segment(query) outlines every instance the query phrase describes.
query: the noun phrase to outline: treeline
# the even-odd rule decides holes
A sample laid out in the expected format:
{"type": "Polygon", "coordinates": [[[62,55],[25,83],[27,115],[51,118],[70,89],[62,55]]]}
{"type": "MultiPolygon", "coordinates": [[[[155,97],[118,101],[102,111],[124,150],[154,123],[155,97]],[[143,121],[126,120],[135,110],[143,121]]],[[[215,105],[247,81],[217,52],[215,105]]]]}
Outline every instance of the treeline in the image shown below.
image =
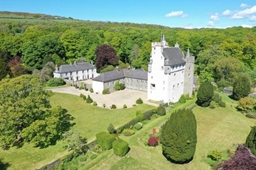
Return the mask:
{"type": "MultiPolygon", "coordinates": [[[[16,56],[20,56],[26,67],[31,70],[36,69],[41,69],[48,61],[52,61],[58,65],[71,62],[82,58],[87,61],[95,63],[96,59],[95,51],[97,47],[103,44],[111,45],[115,50],[120,61],[128,64],[136,68],[142,67],[146,68],[150,57],[151,47],[151,42],[159,42],[162,34],[164,34],[169,46],[173,46],[177,41],[184,52],[189,48],[192,55],[196,56],[196,74],[201,75],[200,79],[204,81],[213,79],[217,81],[225,80],[224,84],[232,82],[238,72],[246,72],[251,76],[256,65],[256,27],[252,28],[248,28],[236,27],[224,29],[192,29],[172,28],[156,25],[125,23],[81,21],[65,22],[44,21],[40,22],[0,21],[0,49],[6,53],[11,57],[16,56]]],[[[8,62],[11,58],[6,59],[8,62]]]]}

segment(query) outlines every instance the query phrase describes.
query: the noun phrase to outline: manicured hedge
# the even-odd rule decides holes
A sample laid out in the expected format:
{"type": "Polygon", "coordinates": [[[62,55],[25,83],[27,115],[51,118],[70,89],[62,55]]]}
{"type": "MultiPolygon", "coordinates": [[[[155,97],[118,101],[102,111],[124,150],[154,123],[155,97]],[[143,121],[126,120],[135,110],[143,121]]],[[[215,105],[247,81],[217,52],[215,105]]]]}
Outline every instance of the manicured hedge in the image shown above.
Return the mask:
{"type": "Polygon", "coordinates": [[[102,148],[104,150],[108,150],[112,148],[112,144],[115,139],[115,136],[110,134],[106,132],[101,132],[97,134],[96,135],[96,140],[97,144],[99,144],[102,148]]]}
{"type": "Polygon", "coordinates": [[[127,142],[121,139],[117,139],[119,140],[115,140],[113,143],[113,149],[115,154],[122,157],[123,156],[124,156],[128,153],[129,149],[129,146],[127,142]]]}

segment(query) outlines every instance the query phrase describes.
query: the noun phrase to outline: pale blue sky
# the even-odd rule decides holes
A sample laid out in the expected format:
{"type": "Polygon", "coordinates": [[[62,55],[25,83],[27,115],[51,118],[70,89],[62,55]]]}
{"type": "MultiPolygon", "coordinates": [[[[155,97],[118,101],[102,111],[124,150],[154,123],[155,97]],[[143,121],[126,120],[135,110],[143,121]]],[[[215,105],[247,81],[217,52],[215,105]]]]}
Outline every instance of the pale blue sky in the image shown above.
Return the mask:
{"type": "Polygon", "coordinates": [[[206,27],[225,28],[231,26],[248,26],[246,27],[256,26],[256,0],[177,0],[0,0],[0,11],[24,12],[48,14],[68,17],[72,17],[76,19],[96,21],[127,22],[154,24],[172,27],[197,28],[206,27]]]}

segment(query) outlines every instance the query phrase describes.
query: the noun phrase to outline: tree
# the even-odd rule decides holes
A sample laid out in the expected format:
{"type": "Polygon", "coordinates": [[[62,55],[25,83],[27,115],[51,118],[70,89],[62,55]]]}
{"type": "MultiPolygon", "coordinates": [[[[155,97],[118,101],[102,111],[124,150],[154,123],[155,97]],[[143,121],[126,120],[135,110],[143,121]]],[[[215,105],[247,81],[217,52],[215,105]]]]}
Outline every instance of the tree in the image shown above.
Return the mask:
{"type": "Polygon", "coordinates": [[[1,102],[0,111],[0,146],[3,148],[7,148],[11,146],[17,145],[21,146],[25,142],[30,142],[35,144],[35,146],[46,147],[55,143],[62,135],[66,131],[70,128],[71,124],[72,117],[68,114],[67,115],[67,111],[59,106],[51,107],[49,100],[50,92],[44,90],[38,76],[24,75],[11,79],[5,79],[0,82],[0,104],[1,102]]]}
{"type": "Polygon", "coordinates": [[[99,70],[103,69],[105,65],[112,65],[114,66],[118,64],[118,56],[117,58],[116,53],[113,47],[109,45],[104,44],[102,45],[97,47],[96,51],[95,52],[95,53],[97,57],[96,62],[96,66],[98,70],[99,70]]]}
{"type": "Polygon", "coordinates": [[[235,80],[233,86],[233,94],[232,94],[234,99],[236,100],[240,100],[238,99],[248,96],[251,90],[250,80],[249,80],[248,76],[244,75],[239,75],[235,80]]]}
{"type": "Polygon", "coordinates": [[[115,134],[116,133],[116,129],[114,127],[112,123],[110,123],[107,129],[110,134],[115,134]]]}
{"type": "Polygon", "coordinates": [[[254,99],[250,97],[246,97],[239,99],[239,102],[237,108],[238,110],[248,112],[248,111],[252,111],[253,110],[256,103],[254,99]]]}
{"type": "Polygon", "coordinates": [[[16,77],[21,75],[25,73],[25,69],[21,60],[20,56],[14,56],[8,63],[8,65],[10,68],[13,76],[16,77]]]}
{"type": "Polygon", "coordinates": [[[42,82],[46,82],[52,78],[53,76],[53,71],[55,70],[55,66],[53,62],[47,62],[42,69],[40,73],[40,79],[42,82]]]}
{"type": "Polygon", "coordinates": [[[195,117],[192,111],[183,109],[184,110],[179,110],[173,113],[170,118],[163,126],[162,129],[160,139],[162,146],[163,155],[170,161],[176,163],[186,163],[190,162],[193,158],[195,152],[197,140],[197,136],[196,132],[197,130],[197,125],[195,117]]]}
{"type": "Polygon", "coordinates": [[[216,168],[216,170],[252,170],[256,169],[256,160],[255,156],[254,156],[250,153],[249,149],[242,145],[239,145],[234,155],[228,160],[220,163],[216,168]]]}
{"type": "Polygon", "coordinates": [[[197,96],[197,100],[196,103],[200,106],[204,107],[208,107],[209,106],[211,101],[212,101],[212,98],[214,94],[213,85],[209,82],[204,82],[200,85],[197,96]]]}
{"type": "Polygon", "coordinates": [[[12,75],[11,69],[10,68],[6,62],[4,60],[0,59],[0,81],[8,75],[12,75]]]}
{"type": "Polygon", "coordinates": [[[251,130],[246,139],[245,146],[248,146],[246,147],[250,148],[251,152],[255,155],[256,155],[256,142],[255,144],[256,136],[256,126],[253,126],[251,129],[251,130]]]}

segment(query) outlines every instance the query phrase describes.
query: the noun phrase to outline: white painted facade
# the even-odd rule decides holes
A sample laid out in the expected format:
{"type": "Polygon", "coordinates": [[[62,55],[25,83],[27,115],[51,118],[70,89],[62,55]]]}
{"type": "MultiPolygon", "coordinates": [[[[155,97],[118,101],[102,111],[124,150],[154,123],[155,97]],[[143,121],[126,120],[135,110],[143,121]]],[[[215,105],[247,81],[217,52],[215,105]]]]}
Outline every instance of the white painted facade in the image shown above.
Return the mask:
{"type": "MultiPolygon", "coordinates": [[[[150,60],[148,67],[148,85],[147,90],[148,96],[148,100],[161,101],[165,103],[173,102],[177,102],[182,94],[184,94],[184,89],[188,90],[183,86],[188,83],[185,83],[185,72],[184,72],[186,65],[186,60],[183,53],[177,44],[175,47],[169,47],[163,36],[162,42],[152,42],[152,50],[150,60]],[[170,53],[174,51],[174,52],[178,52],[179,55],[173,57],[176,53],[170,53]],[[175,57],[180,57],[177,61],[175,57]],[[175,62],[168,61],[173,59],[175,62]],[[165,51],[169,51],[169,53],[163,52],[165,51]]],[[[191,68],[190,73],[193,77],[193,71],[191,68]]],[[[187,94],[192,94],[192,91],[187,94]]]]}
{"type": "Polygon", "coordinates": [[[104,89],[104,82],[96,81],[92,81],[92,87],[95,93],[98,92],[96,93],[102,94],[102,92],[104,89]]]}
{"type": "Polygon", "coordinates": [[[83,80],[91,79],[99,75],[98,74],[96,71],[96,69],[92,64],[84,62],[80,63],[76,63],[76,61],[74,64],[70,63],[69,65],[63,65],[58,68],[57,65],[53,75],[54,73],[54,78],[60,78],[72,80],[76,81],[83,80]]]}

